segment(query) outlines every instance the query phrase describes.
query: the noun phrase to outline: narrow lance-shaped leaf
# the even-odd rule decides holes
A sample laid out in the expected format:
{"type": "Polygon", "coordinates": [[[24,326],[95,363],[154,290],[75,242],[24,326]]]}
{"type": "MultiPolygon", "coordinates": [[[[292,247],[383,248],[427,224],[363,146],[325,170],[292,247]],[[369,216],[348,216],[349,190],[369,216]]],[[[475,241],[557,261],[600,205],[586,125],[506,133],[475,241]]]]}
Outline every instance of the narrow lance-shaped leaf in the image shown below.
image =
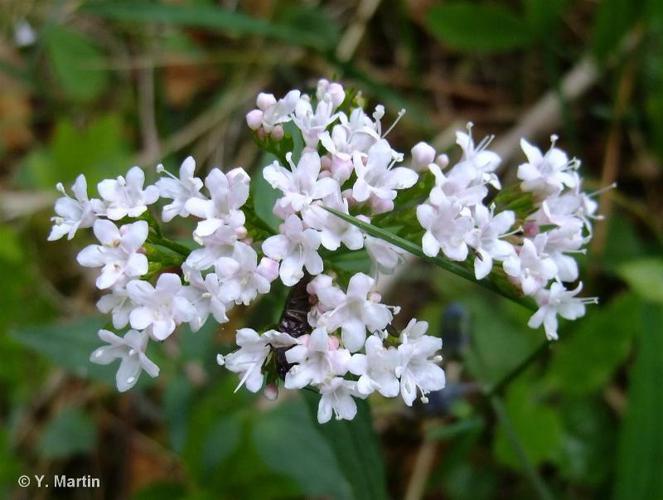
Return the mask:
{"type": "Polygon", "coordinates": [[[327,210],[347,222],[356,226],[369,235],[381,239],[431,263],[447,271],[466,279],[516,302],[529,309],[533,310],[537,309],[533,302],[520,294],[515,288],[509,289],[489,280],[476,280],[472,270],[458,263],[453,262],[438,256],[436,257],[430,257],[424,254],[421,246],[386,230],[360,220],[354,217],[331,208],[326,207],[327,210]]]}

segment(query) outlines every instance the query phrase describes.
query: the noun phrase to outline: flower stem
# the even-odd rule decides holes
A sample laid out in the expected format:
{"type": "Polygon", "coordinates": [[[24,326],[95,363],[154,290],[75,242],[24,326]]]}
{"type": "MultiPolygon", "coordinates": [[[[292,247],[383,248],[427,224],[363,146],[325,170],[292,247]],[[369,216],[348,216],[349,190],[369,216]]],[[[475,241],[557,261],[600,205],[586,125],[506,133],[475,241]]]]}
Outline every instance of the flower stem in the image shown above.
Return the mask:
{"type": "Polygon", "coordinates": [[[542,353],[546,352],[550,343],[548,340],[544,340],[541,344],[496,383],[484,390],[484,393],[486,397],[490,398],[498,394],[530,366],[542,353]]]}

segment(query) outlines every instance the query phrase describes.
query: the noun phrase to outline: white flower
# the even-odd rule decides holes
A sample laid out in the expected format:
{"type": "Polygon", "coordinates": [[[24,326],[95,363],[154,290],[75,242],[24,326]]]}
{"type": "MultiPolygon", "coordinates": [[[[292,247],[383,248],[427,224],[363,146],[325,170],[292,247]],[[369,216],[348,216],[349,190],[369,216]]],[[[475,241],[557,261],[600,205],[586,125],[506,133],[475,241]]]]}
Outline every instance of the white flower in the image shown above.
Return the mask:
{"type": "Polygon", "coordinates": [[[396,190],[412,187],[417,182],[418,176],[412,169],[404,167],[392,168],[393,163],[400,159],[400,155],[396,156],[389,143],[385,140],[380,140],[370,148],[367,155],[357,152],[353,153],[353,162],[357,178],[352,190],[353,198],[359,202],[366,201],[370,198],[376,198],[383,201],[392,202],[396,196],[396,190]]]}
{"type": "Polygon", "coordinates": [[[325,312],[330,311],[343,301],[344,297],[344,292],[339,288],[333,285],[333,281],[330,276],[323,274],[319,274],[308,283],[306,289],[308,293],[316,298],[311,300],[313,304],[308,314],[308,323],[316,329],[318,320],[325,312]]]}
{"type": "Polygon", "coordinates": [[[476,169],[470,164],[466,162],[462,162],[453,166],[445,175],[438,164],[429,164],[428,168],[435,178],[435,185],[430,193],[429,202],[434,205],[441,199],[446,199],[462,207],[471,207],[480,203],[488,195],[488,190],[483,183],[475,183],[476,177],[476,169]]]}
{"type": "Polygon", "coordinates": [[[159,189],[155,186],[148,186],[144,188],[145,175],[142,169],[138,166],[134,166],[127,173],[125,177],[120,176],[115,179],[107,179],[100,182],[97,187],[100,195],[106,203],[106,215],[109,219],[118,220],[126,216],[133,217],[137,217],[144,213],[147,209],[147,205],[155,203],[159,197],[159,189]]]}
{"type": "Polygon", "coordinates": [[[398,247],[379,238],[365,235],[365,248],[377,273],[392,274],[396,268],[404,259],[405,251],[398,247]]]}
{"type": "Polygon", "coordinates": [[[251,129],[256,130],[262,127],[267,133],[271,133],[274,129],[278,129],[282,123],[289,122],[297,104],[300,99],[300,91],[296,90],[291,90],[285,97],[277,101],[272,94],[260,93],[257,98],[256,103],[258,108],[252,111],[247,114],[247,123],[251,129]]]}
{"type": "Polygon", "coordinates": [[[362,234],[358,227],[343,220],[325,209],[325,207],[333,208],[345,214],[349,214],[348,205],[347,200],[342,198],[339,191],[337,190],[330,195],[326,197],[321,205],[315,204],[303,213],[303,220],[308,226],[317,230],[320,232],[320,240],[323,247],[332,251],[338,250],[342,243],[350,250],[357,250],[362,248],[364,239],[362,234]]]}
{"type": "Polygon", "coordinates": [[[145,243],[148,233],[148,224],[144,220],[122,226],[118,229],[113,222],[106,220],[98,220],[94,223],[93,232],[102,245],[89,245],[80,252],[77,257],[78,263],[85,267],[102,267],[102,271],[96,282],[96,286],[101,289],[109,288],[124,281],[124,279],[144,275],[148,270],[148,261],[145,255],[137,252],[145,243]]]}
{"type": "Polygon", "coordinates": [[[168,177],[163,177],[156,182],[156,185],[162,198],[171,199],[172,202],[164,206],[162,212],[162,218],[164,222],[170,222],[175,216],[186,217],[190,215],[186,207],[186,202],[192,198],[204,198],[200,193],[203,184],[202,180],[194,176],[196,164],[193,158],[189,156],[182,162],[179,172],[179,178],[174,176],[164,169],[162,165],[157,166],[157,171],[166,173],[168,177]]]}
{"type": "Polygon", "coordinates": [[[597,298],[587,298],[583,299],[574,297],[582,290],[582,283],[579,283],[577,287],[573,290],[567,290],[560,282],[553,282],[550,289],[542,289],[538,291],[535,297],[539,309],[532,315],[528,322],[529,328],[538,328],[543,324],[545,330],[546,336],[549,340],[558,340],[557,332],[558,324],[557,315],[570,320],[574,320],[585,315],[585,305],[589,303],[597,303],[597,298]]]}
{"type": "Polygon", "coordinates": [[[308,96],[303,96],[296,105],[293,120],[301,132],[306,146],[310,148],[316,148],[321,135],[331,123],[335,121],[338,115],[334,114],[336,107],[333,96],[325,94],[318,102],[314,111],[308,96]]]}
{"type": "Polygon", "coordinates": [[[442,358],[436,353],[442,348],[442,340],[436,337],[429,336],[424,334],[428,327],[428,323],[412,319],[401,334],[401,344],[398,348],[399,358],[399,363],[396,369],[396,374],[400,379],[400,389],[402,398],[408,406],[412,405],[417,396],[417,390],[421,395],[422,402],[427,402],[426,393],[443,389],[446,383],[444,371],[437,364],[442,358]]]}
{"type": "Polygon", "coordinates": [[[58,240],[67,234],[67,239],[71,240],[79,228],[87,228],[92,226],[97,218],[97,214],[101,213],[104,209],[103,203],[97,199],[88,200],[86,178],[82,174],[77,177],[75,182],[72,187],[74,198],[69,196],[60,182],[57,186],[57,190],[64,195],[56,201],[54,208],[56,213],[51,219],[54,225],[48,237],[48,241],[58,240]]]}
{"type": "Polygon", "coordinates": [[[519,143],[529,162],[521,164],[518,168],[517,176],[522,181],[521,190],[531,192],[544,197],[551,194],[559,193],[566,186],[572,188],[578,183],[578,177],[575,171],[579,163],[575,160],[569,161],[566,153],[555,147],[556,136],[551,136],[552,146],[543,156],[540,150],[523,139],[519,143]]]}
{"type": "Polygon", "coordinates": [[[236,342],[240,349],[225,356],[218,356],[218,362],[225,365],[227,369],[241,375],[241,380],[235,391],[245,384],[248,390],[255,393],[262,387],[264,379],[262,367],[270,351],[271,347],[278,348],[291,346],[297,343],[296,339],[287,334],[272,330],[267,331],[263,335],[259,335],[254,329],[244,328],[236,331],[236,342]]]}
{"type": "Polygon", "coordinates": [[[199,238],[199,243],[203,245],[202,248],[195,249],[190,253],[183,266],[201,271],[210,268],[221,258],[231,256],[234,250],[234,247],[237,241],[237,229],[227,225],[222,225],[211,235],[203,238],[199,238]]]}
{"type": "Polygon", "coordinates": [[[285,353],[286,358],[289,363],[298,363],[290,368],[286,375],[284,386],[288,389],[302,388],[311,384],[320,384],[335,376],[344,375],[348,370],[348,365],[351,356],[348,350],[339,348],[339,343],[337,338],[333,336],[330,337],[324,329],[318,327],[309,335],[305,335],[299,338],[299,344],[292,347],[285,353]]]}
{"type": "Polygon", "coordinates": [[[426,231],[422,239],[422,248],[425,254],[430,257],[436,257],[440,250],[450,259],[458,261],[464,261],[468,254],[467,237],[473,226],[473,222],[467,210],[440,193],[439,199],[435,199],[435,204],[426,203],[418,206],[416,211],[418,221],[426,231]]]}
{"type": "Polygon", "coordinates": [[[334,305],[334,309],[325,313],[319,320],[318,324],[325,327],[327,331],[332,332],[341,327],[343,344],[352,352],[360,350],[364,344],[367,329],[370,333],[383,330],[393,320],[393,314],[388,306],[376,302],[377,294],[371,292],[375,283],[374,279],[362,273],[357,273],[350,279],[346,293],[337,297],[338,303],[334,305]]]}
{"type": "Polygon", "coordinates": [[[159,276],[155,288],[148,281],[134,280],[127,284],[127,292],[130,298],[138,306],[130,313],[130,323],[133,328],[140,330],[152,327],[152,336],[159,341],[166,339],[174,330],[177,324],[191,321],[196,313],[195,308],[184,295],[180,277],[171,273],[165,273],[159,276]]]}
{"type": "Polygon", "coordinates": [[[232,258],[228,257],[217,260],[215,266],[222,283],[220,291],[220,295],[225,302],[248,305],[255,299],[258,294],[265,294],[269,292],[271,282],[275,277],[272,272],[274,261],[263,258],[259,266],[257,262],[257,252],[247,244],[236,242],[232,258]]]}
{"type": "Polygon", "coordinates": [[[148,358],[145,352],[148,341],[148,333],[130,330],[121,338],[109,331],[103,329],[98,332],[99,338],[108,344],[97,349],[91,354],[90,361],[96,364],[107,365],[117,359],[121,360],[116,376],[116,384],[119,391],[124,392],[132,388],[137,382],[142,370],[152,377],[157,377],[159,373],[159,367],[148,358]]]}
{"type": "Polygon", "coordinates": [[[222,284],[216,273],[209,273],[203,278],[200,272],[195,270],[187,269],[186,278],[190,285],[182,288],[182,295],[193,305],[195,312],[188,322],[193,332],[198,331],[205,323],[211,313],[216,321],[221,324],[228,322],[227,311],[233,306],[224,300],[221,295],[221,288],[222,284]]]}
{"type": "Polygon", "coordinates": [[[292,154],[287,152],[286,159],[290,165],[290,169],[285,168],[276,161],[263,169],[263,176],[272,187],[281,191],[285,195],[278,199],[274,208],[274,213],[284,219],[290,214],[307,209],[314,200],[319,200],[340,190],[338,182],[330,177],[319,179],[321,164],[320,157],[316,151],[305,149],[297,165],[292,162],[292,154]]]}
{"type": "Polygon", "coordinates": [[[415,169],[420,169],[429,165],[434,162],[436,154],[435,149],[427,143],[423,142],[419,142],[411,149],[411,153],[412,157],[413,165],[415,169]]]}
{"type": "Polygon", "coordinates": [[[493,265],[493,259],[503,261],[514,253],[513,245],[501,239],[515,222],[515,214],[511,211],[504,211],[495,215],[485,205],[479,204],[474,207],[474,219],[475,227],[467,236],[467,242],[477,253],[474,263],[475,276],[477,280],[482,279],[491,272],[493,265]]]}
{"type": "Polygon", "coordinates": [[[320,424],[328,422],[334,413],[336,420],[352,420],[356,415],[358,409],[352,396],[363,397],[356,391],[356,382],[345,380],[340,377],[335,377],[319,387],[321,398],[319,403],[317,417],[320,424]]]}
{"type": "MultiPolygon", "coordinates": [[[[469,134],[458,131],[456,132],[457,144],[463,149],[463,156],[458,166],[470,165],[475,170],[475,179],[481,182],[490,184],[497,189],[501,188],[500,182],[494,172],[501,162],[501,158],[495,153],[486,149],[492,140],[492,136],[485,137],[476,148],[470,132],[469,134]]],[[[471,125],[469,129],[471,132],[471,125]]]]}
{"type": "Polygon", "coordinates": [[[125,287],[115,286],[111,293],[102,296],[96,304],[99,311],[105,314],[112,313],[112,320],[114,328],[119,329],[124,328],[129,322],[129,315],[135,306],[129,298],[125,287]]]}
{"type": "Polygon", "coordinates": [[[313,276],[323,271],[323,262],[317,251],[320,244],[320,237],[316,230],[310,229],[304,229],[302,222],[296,215],[290,215],[280,227],[281,234],[270,237],[263,242],[262,248],[266,256],[281,262],[279,273],[282,282],[287,286],[291,286],[297,283],[304,275],[303,267],[313,276]]]}
{"type": "Polygon", "coordinates": [[[505,273],[519,281],[523,291],[527,295],[531,295],[546,285],[549,280],[556,276],[557,272],[557,268],[554,261],[544,253],[546,238],[545,234],[539,234],[532,240],[527,238],[523,239],[522,246],[518,249],[518,253],[511,256],[504,261],[503,266],[505,273]]]}
{"type": "Polygon", "coordinates": [[[185,207],[191,214],[205,220],[199,222],[194,232],[194,239],[199,242],[204,238],[212,235],[226,224],[234,228],[243,225],[245,218],[240,208],[248,198],[250,177],[240,166],[225,174],[216,167],[205,178],[205,185],[212,199],[196,198],[191,198],[185,203],[185,207]]]}
{"type": "Polygon", "coordinates": [[[386,397],[397,397],[400,385],[395,370],[399,365],[400,357],[396,347],[385,348],[381,339],[375,335],[371,335],[365,342],[365,354],[354,354],[349,365],[349,370],[354,374],[360,376],[357,385],[358,392],[365,395],[369,395],[376,390],[386,397]]]}

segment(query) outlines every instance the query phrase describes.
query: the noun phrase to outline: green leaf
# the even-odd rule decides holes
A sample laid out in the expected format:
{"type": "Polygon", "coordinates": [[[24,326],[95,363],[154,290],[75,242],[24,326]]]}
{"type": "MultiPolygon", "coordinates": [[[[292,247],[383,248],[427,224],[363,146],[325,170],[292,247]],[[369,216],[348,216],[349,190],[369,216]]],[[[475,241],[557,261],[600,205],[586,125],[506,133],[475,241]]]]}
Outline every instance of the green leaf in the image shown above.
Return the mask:
{"type": "Polygon", "coordinates": [[[663,475],[660,470],[663,459],[663,398],[661,398],[661,382],[663,378],[663,336],[660,331],[663,320],[663,307],[659,305],[648,305],[642,313],[643,325],[639,340],[638,354],[630,376],[628,405],[621,431],[617,459],[617,469],[614,498],[618,500],[633,500],[663,498],[663,475]]]}
{"type": "Polygon", "coordinates": [[[634,332],[638,330],[642,307],[639,298],[630,293],[613,299],[609,304],[589,307],[588,315],[576,323],[571,335],[554,346],[554,355],[548,370],[548,379],[552,386],[570,395],[584,395],[600,389],[612,376],[617,367],[626,359],[630,351],[634,332]]]}
{"type": "Polygon", "coordinates": [[[278,227],[282,221],[273,213],[273,209],[276,199],[280,197],[281,193],[270,185],[264,178],[262,172],[263,168],[276,159],[271,155],[264,155],[263,159],[259,165],[263,165],[253,177],[251,183],[251,196],[255,215],[274,232],[278,232],[278,227]]]}
{"type": "Polygon", "coordinates": [[[429,11],[426,20],[426,25],[433,35],[446,44],[461,51],[472,51],[488,53],[493,52],[504,52],[529,45],[532,40],[532,35],[524,21],[508,9],[498,5],[486,4],[478,4],[471,2],[454,2],[432,7],[429,11]]]}
{"type": "Polygon", "coordinates": [[[326,207],[327,210],[347,222],[356,226],[371,236],[379,238],[400,248],[414,255],[434,264],[443,269],[459,276],[512,300],[532,310],[537,310],[532,301],[522,296],[514,287],[507,283],[499,283],[486,279],[477,281],[471,268],[456,262],[450,261],[440,256],[434,257],[429,257],[425,255],[422,249],[419,245],[397,235],[391,232],[360,220],[352,216],[331,208],[326,207]]]}
{"type": "Polygon", "coordinates": [[[296,480],[306,497],[352,498],[350,485],[339,468],[339,464],[329,445],[315,424],[312,423],[305,405],[300,399],[280,406],[275,410],[263,415],[256,423],[253,430],[253,442],[260,457],[272,470],[282,473],[296,480]]]}
{"type": "Polygon", "coordinates": [[[76,454],[88,452],[94,447],[96,439],[96,432],[94,424],[86,413],[79,409],[68,408],[63,410],[49,422],[40,438],[39,449],[42,456],[48,459],[66,458],[76,454]]]}
{"type": "MultiPolygon", "coordinates": [[[[343,420],[339,421],[333,420],[319,427],[320,431],[325,437],[335,456],[342,471],[352,488],[353,498],[358,499],[380,500],[388,498],[384,466],[379,441],[373,428],[369,404],[363,400],[356,400],[358,411],[354,420],[348,421],[343,420]]],[[[316,392],[302,391],[309,408],[311,419],[317,423],[317,409],[320,396],[316,392]]]]}
{"type": "MultiPolygon", "coordinates": [[[[117,367],[113,365],[102,366],[93,364],[89,361],[90,354],[102,344],[97,335],[97,331],[105,325],[105,319],[98,317],[85,317],[74,322],[51,325],[26,327],[12,331],[11,336],[14,340],[40,354],[56,365],[82,378],[88,378],[114,385],[114,377],[117,367]]],[[[143,383],[151,377],[142,376],[139,383],[143,383]]]]}
{"type": "Polygon", "coordinates": [[[204,28],[219,31],[225,35],[236,36],[256,35],[322,50],[333,47],[328,33],[325,37],[318,36],[314,26],[302,26],[295,17],[295,25],[274,23],[264,19],[254,18],[246,14],[211,5],[177,5],[161,3],[108,1],[104,2],[87,3],[82,7],[83,11],[103,18],[126,22],[143,23],[161,23],[171,25],[204,28]]]}
{"type": "Polygon", "coordinates": [[[645,11],[643,0],[604,0],[599,3],[598,10],[594,21],[591,45],[595,54],[599,59],[603,59],[611,54],[617,47],[626,33],[633,25],[639,17],[645,11]]]}
{"type": "Polygon", "coordinates": [[[663,304],[663,259],[651,258],[647,258],[629,262],[619,267],[617,273],[628,283],[632,290],[648,301],[663,304]]]}
{"type": "Polygon", "coordinates": [[[550,36],[550,30],[554,28],[561,20],[562,13],[569,3],[568,0],[524,0],[525,17],[527,22],[535,37],[540,38],[546,38],[550,36]]]}
{"type": "Polygon", "coordinates": [[[58,122],[48,148],[44,150],[35,150],[26,160],[19,175],[19,182],[25,186],[52,189],[56,183],[62,181],[67,188],[82,171],[86,176],[89,192],[94,192],[97,183],[104,178],[113,178],[122,173],[129,167],[129,153],[123,131],[122,120],[116,113],[97,117],[84,127],[75,126],[70,120],[64,119],[58,122]]]}
{"type": "MultiPolygon", "coordinates": [[[[558,414],[549,406],[543,403],[535,385],[526,380],[514,383],[508,390],[506,394],[505,408],[515,432],[529,461],[535,465],[553,461],[558,457],[562,443],[562,426],[558,414]]],[[[514,451],[504,427],[500,425],[494,444],[494,451],[497,458],[500,462],[518,470],[522,467],[522,462],[514,451]]]]}
{"type": "Polygon", "coordinates": [[[50,62],[57,80],[65,94],[72,99],[82,101],[89,101],[99,96],[104,90],[108,82],[107,74],[101,67],[104,61],[103,56],[95,44],[81,33],[62,26],[54,26],[46,31],[45,42],[50,62]]]}

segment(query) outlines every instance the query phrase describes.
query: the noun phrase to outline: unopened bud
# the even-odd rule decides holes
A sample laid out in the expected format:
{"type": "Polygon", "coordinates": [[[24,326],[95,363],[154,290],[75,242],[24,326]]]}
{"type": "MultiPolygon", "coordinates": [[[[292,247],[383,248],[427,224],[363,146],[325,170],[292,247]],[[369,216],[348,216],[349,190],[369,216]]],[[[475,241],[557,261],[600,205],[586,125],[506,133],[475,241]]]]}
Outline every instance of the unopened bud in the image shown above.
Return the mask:
{"type": "Polygon", "coordinates": [[[260,109],[255,109],[247,113],[246,117],[246,121],[248,126],[251,130],[257,130],[261,127],[263,118],[263,113],[260,109]]]}
{"type": "Polygon", "coordinates": [[[256,100],[256,104],[259,109],[264,111],[264,110],[277,103],[276,99],[274,95],[269,93],[259,93],[256,100]]]}
{"type": "Polygon", "coordinates": [[[278,389],[276,385],[277,384],[269,384],[265,386],[263,393],[263,394],[268,400],[273,401],[277,399],[278,395],[278,389]]]}
{"type": "Polygon", "coordinates": [[[424,142],[419,142],[411,149],[412,159],[413,157],[413,162],[416,167],[423,167],[431,163],[435,160],[435,150],[428,144],[424,142]]]}
{"type": "Polygon", "coordinates": [[[277,141],[280,141],[284,136],[284,130],[282,126],[280,125],[275,125],[270,134],[273,139],[277,141]]]}

